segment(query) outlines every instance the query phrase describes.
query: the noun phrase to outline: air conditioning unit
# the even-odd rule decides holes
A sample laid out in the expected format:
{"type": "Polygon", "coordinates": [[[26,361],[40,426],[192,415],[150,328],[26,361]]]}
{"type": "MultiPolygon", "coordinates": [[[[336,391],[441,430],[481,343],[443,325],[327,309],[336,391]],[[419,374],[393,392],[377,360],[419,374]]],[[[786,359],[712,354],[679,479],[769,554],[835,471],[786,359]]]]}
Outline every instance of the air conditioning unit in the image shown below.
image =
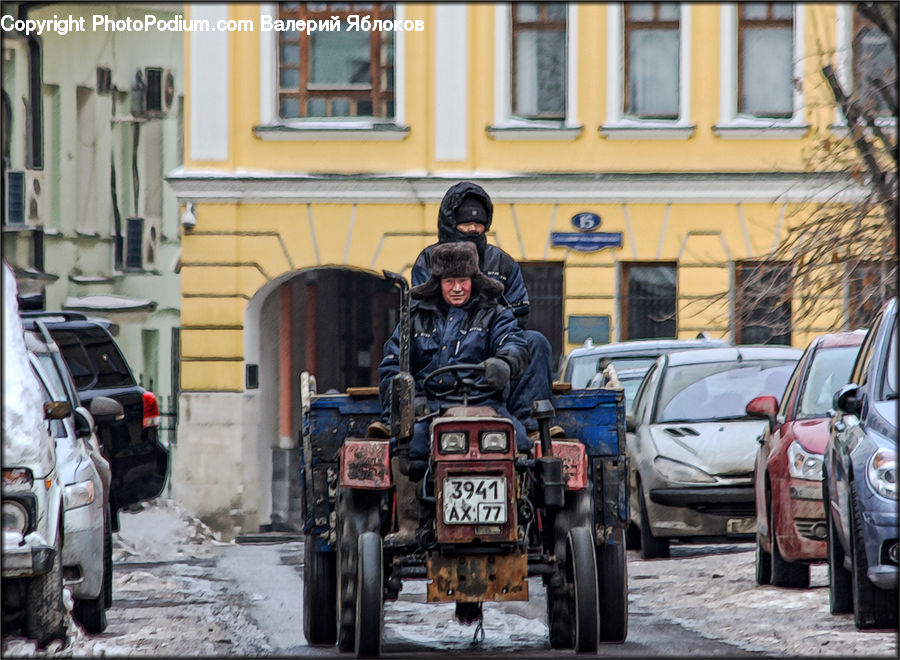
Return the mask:
{"type": "Polygon", "coordinates": [[[175,83],[174,74],[171,70],[160,67],[143,67],[143,112],[146,117],[155,118],[165,117],[171,109],[175,98],[175,83]]]}
{"type": "Polygon", "coordinates": [[[9,226],[22,225],[38,226],[43,224],[44,184],[44,172],[37,170],[7,170],[5,183],[6,195],[4,214],[4,224],[9,226]]]}

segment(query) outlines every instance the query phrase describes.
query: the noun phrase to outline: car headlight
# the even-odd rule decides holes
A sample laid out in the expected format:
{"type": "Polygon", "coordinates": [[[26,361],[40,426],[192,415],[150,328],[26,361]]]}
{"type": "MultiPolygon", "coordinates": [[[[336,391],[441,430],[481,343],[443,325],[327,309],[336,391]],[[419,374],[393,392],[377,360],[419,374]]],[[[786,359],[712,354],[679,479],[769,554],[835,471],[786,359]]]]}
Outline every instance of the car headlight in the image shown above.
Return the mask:
{"type": "Polygon", "coordinates": [[[716,483],[715,479],[706,473],[699,469],[681,462],[659,456],[654,459],[655,468],[663,478],[669,481],[688,483],[716,483]]]}
{"type": "Polygon", "coordinates": [[[875,492],[884,497],[896,500],[898,496],[897,487],[897,459],[895,450],[880,448],[869,458],[867,469],[867,477],[870,485],[875,492]]]}
{"type": "Polygon", "coordinates": [[[498,452],[502,453],[508,451],[509,445],[509,434],[505,431],[486,431],[481,434],[480,441],[480,447],[482,452],[498,452]]]}
{"type": "Polygon", "coordinates": [[[452,432],[441,432],[439,435],[439,446],[441,453],[465,453],[467,450],[467,433],[460,431],[454,431],[452,432]]]}
{"type": "Polygon", "coordinates": [[[4,500],[2,504],[2,530],[11,530],[19,532],[23,534],[27,531],[29,524],[28,513],[24,506],[18,502],[13,500],[4,500]]]}
{"type": "Polygon", "coordinates": [[[792,477],[809,480],[816,480],[821,481],[823,478],[823,459],[822,455],[808,451],[794,440],[788,447],[788,461],[789,472],[792,477]]]}
{"type": "Polygon", "coordinates": [[[64,495],[65,509],[68,510],[85,506],[93,502],[95,497],[94,485],[92,481],[83,481],[74,484],[68,485],[64,488],[64,495]]]}

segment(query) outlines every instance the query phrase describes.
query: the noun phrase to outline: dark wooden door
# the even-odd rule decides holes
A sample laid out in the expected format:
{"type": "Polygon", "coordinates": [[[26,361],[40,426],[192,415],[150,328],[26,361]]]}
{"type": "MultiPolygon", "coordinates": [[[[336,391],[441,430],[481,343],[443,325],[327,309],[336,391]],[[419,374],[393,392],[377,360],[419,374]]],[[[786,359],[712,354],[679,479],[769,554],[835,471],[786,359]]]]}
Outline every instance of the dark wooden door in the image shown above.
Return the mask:
{"type": "Polygon", "coordinates": [[[530,311],[527,328],[542,332],[551,344],[554,372],[563,349],[563,262],[528,261],[520,263],[523,276],[530,300],[530,311]]]}

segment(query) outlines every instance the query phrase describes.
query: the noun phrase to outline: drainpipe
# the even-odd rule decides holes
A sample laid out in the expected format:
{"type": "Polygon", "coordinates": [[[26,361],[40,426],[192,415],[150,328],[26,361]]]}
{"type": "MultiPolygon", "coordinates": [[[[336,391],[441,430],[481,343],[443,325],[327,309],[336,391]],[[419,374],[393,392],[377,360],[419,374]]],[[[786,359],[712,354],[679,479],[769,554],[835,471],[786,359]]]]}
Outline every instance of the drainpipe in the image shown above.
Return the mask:
{"type": "Polygon", "coordinates": [[[291,429],[292,377],[292,293],[290,283],[283,283],[280,288],[280,339],[279,343],[280,367],[280,396],[279,409],[280,413],[279,448],[290,449],[293,445],[291,429]]]}

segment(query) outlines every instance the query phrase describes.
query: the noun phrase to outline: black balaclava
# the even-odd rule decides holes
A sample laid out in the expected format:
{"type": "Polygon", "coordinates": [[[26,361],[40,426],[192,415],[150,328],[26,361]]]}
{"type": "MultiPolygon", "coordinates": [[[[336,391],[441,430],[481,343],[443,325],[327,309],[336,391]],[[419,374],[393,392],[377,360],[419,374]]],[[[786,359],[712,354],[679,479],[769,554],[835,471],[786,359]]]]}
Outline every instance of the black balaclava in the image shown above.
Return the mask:
{"type": "Polygon", "coordinates": [[[491,226],[493,207],[490,197],[482,187],[472,182],[465,181],[454,185],[449,189],[443,198],[439,212],[438,225],[438,237],[440,243],[463,241],[474,243],[479,254],[479,263],[483,264],[486,245],[486,233],[491,226]],[[468,221],[480,221],[485,227],[485,232],[479,235],[466,234],[457,230],[455,225],[468,221]]]}

